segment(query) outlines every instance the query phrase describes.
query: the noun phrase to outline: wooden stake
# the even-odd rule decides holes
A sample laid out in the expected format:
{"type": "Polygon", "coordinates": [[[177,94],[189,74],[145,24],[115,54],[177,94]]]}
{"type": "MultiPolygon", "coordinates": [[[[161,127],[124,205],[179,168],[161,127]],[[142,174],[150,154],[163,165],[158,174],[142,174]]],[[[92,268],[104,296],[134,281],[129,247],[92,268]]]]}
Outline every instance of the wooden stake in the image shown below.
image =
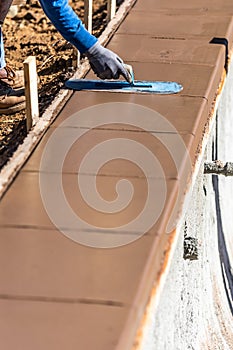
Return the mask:
{"type": "Polygon", "coordinates": [[[108,0],[107,11],[107,20],[108,22],[111,21],[114,16],[115,16],[116,12],[116,0],[108,0]]]}
{"type": "Polygon", "coordinates": [[[92,22],[93,6],[93,0],[84,0],[84,22],[85,26],[90,33],[92,33],[92,22]]]}
{"type": "Polygon", "coordinates": [[[37,79],[36,60],[35,56],[29,56],[24,62],[24,71],[25,87],[26,107],[27,127],[28,132],[34,124],[38,121],[39,117],[38,95],[37,79]]]}

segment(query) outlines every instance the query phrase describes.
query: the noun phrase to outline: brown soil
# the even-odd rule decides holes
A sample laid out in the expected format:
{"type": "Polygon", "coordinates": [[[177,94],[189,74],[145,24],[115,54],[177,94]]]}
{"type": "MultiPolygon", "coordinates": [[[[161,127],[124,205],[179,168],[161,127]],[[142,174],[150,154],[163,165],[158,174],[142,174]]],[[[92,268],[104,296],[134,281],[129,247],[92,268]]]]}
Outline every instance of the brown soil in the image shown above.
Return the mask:
{"type": "MultiPolygon", "coordinates": [[[[46,109],[64,84],[64,81],[68,79],[73,73],[72,63],[74,58],[74,50],[71,44],[67,43],[61,36],[46,17],[37,0],[28,0],[24,5],[20,6],[18,13],[14,18],[6,18],[3,27],[6,61],[12,66],[17,69],[22,69],[24,60],[31,55],[36,56],[38,73],[40,81],[38,86],[39,92],[39,103],[40,115],[46,109]]],[[[4,166],[18,146],[23,140],[26,134],[25,111],[11,116],[0,115],[0,169],[4,166]]],[[[93,22],[93,34],[97,36],[102,32],[106,24],[107,4],[107,0],[93,0],[93,9],[94,13],[93,22]]],[[[71,5],[82,20],[84,12],[84,0],[70,0],[71,5]]]]}

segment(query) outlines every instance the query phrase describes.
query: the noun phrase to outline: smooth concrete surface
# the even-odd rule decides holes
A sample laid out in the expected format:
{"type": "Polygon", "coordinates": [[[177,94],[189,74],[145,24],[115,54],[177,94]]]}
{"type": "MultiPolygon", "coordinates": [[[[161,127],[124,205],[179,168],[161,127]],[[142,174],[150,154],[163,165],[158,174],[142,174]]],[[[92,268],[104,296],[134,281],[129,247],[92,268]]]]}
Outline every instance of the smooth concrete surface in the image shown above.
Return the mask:
{"type": "MultiPolygon", "coordinates": [[[[79,111],[83,108],[87,108],[91,105],[103,104],[107,101],[115,103],[120,102],[132,104],[139,104],[140,106],[144,106],[157,112],[164,116],[168,122],[172,124],[179,134],[192,134],[197,135],[197,134],[203,125],[203,121],[208,113],[208,101],[201,96],[184,96],[180,94],[176,95],[155,95],[147,94],[143,95],[133,94],[119,94],[108,92],[103,92],[97,94],[96,92],[81,92],[78,94],[74,94],[71,98],[71,103],[67,105],[65,110],[61,111],[59,118],[54,121],[51,127],[56,127],[58,126],[67,119],[67,115],[71,115],[79,111]]],[[[169,131],[166,129],[160,130],[157,125],[153,126],[148,124],[148,130],[154,132],[159,131],[169,131]]],[[[86,121],[84,127],[91,128],[90,122],[86,121]]],[[[109,117],[111,123],[115,121],[111,119],[111,113],[109,117]]],[[[126,130],[130,130],[130,126],[127,126],[126,130]]],[[[102,129],[107,127],[102,126],[102,129]]]]}
{"type": "MultiPolygon", "coordinates": [[[[54,223],[52,223],[44,205],[39,181],[39,172],[22,172],[8,191],[7,196],[3,197],[1,204],[0,218],[1,222],[1,227],[10,227],[14,226],[19,227],[34,227],[50,229],[55,229],[54,223]],[[14,198],[18,198],[17,202],[14,198]]],[[[91,215],[90,220],[99,227],[97,223],[99,221],[100,227],[114,227],[121,223],[122,224],[129,219],[140,212],[140,208],[144,207],[147,196],[147,181],[145,177],[139,178],[128,175],[128,179],[135,188],[135,202],[130,204],[127,208],[128,210],[121,213],[117,216],[99,212],[86,205],[76,185],[77,181],[77,175],[63,172],[62,177],[64,189],[68,200],[73,210],[83,217],[88,219],[88,215],[91,215]]],[[[100,174],[96,175],[92,174],[79,174],[85,179],[87,187],[94,178],[99,187],[104,198],[110,202],[115,195],[115,186],[124,175],[100,174]]],[[[167,190],[166,197],[166,202],[168,206],[173,206],[175,199],[173,198],[176,192],[177,179],[167,178],[166,183],[167,190]]],[[[49,190],[56,194],[56,179],[60,177],[60,173],[54,173],[52,169],[45,175],[51,188],[49,190]]],[[[153,226],[150,230],[155,234],[160,228],[160,221],[163,221],[163,213],[160,218],[153,226]]],[[[158,188],[164,184],[164,178],[152,178],[151,180],[158,188]]],[[[72,223],[66,228],[75,229],[72,223]]],[[[127,197],[127,193],[122,193],[122,199],[127,197]]],[[[153,208],[156,209],[156,202],[153,208]]],[[[114,232],[118,233],[117,228],[114,232]]]]}
{"type": "MultiPolygon", "coordinates": [[[[143,145],[154,154],[156,153],[157,159],[163,168],[164,177],[176,179],[183,165],[182,156],[178,154],[180,158],[179,164],[174,162],[171,155],[166,147],[160,140],[157,133],[152,132],[146,138],[144,132],[138,132],[136,127],[131,126],[131,130],[125,130],[119,129],[119,124],[117,127],[113,124],[108,124],[109,129],[99,129],[91,130],[87,129],[85,134],[82,138],[73,144],[68,156],[66,158],[63,165],[63,173],[80,173],[79,169],[83,159],[90,149],[92,149],[95,145],[114,139],[119,138],[123,136],[129,140],[135,141],[143,145]]],[[[63,138],[64,142],[69,142],[70,138],[77,136],[77,129],[65,127],[56,129],[51,128],[48,132],[44,139],[35,152],[33,156],[25,166],[22,171],[40,171],[40,162],[46,142],[53,136],[55,129],[59,138],[63,138]]],[[[108,163],[100,170],[99,175],[134,177],[144,177],[143,173],[140,168],[125,160],[119,159],[117,162],[117,166],[112,162],[108,163]]],[[[189,150],[193,146],[194,138],[193,134],[184,134],[180,136],[185,148],[189,150]]],[[[166,140],[172,147],[176,147],[177,143],[177,134],[165,134],[165,136],[159,135],[162,138],[166,138],[166,140]]],[[[58,171],[56,163],[51,165],[49,161],[44,170],[52,172],[58,171]]],[[[152,169],[148,169],[148,176],[151,178],[157,178],[161,177],[161,173],[155,173],[152,169]]],[[[50,151],[49,158],[52,159],[56,154],[56,149],[50,151]]],[[[138,153],[138,157],[143,157],[143,148],[138,153]]],[[[88,173],[93,175],[93,171],[90,166],[88,173]]]]}
{"type": "Polygon", "coordinates": [[[190,14],[188,15],[180,13],[180,15],[168,15],[165,13],[153,13],[148,9],[140,11],[132,10],[127,19],[122,25],[117,33],[124,34],[150,35],[156,37],[179,39],[204,38],[210,40],[215,37],[228,39],[229,43],[232,44],[232,34],[229,30],[229,26],[232,26],[232,16],[219,14],[219,15],[198,16],[197,14],[190,14]],[[148,19],[143,26],[136,25],[141,21],[144,16],[148,19]]]}
{"type": "MultiPolygon", "coordinates": [[[[193,271],[191,262],[183,262],[179,249],[174,252],[180,265],[175,269],[176,263],[169,265],[177,241],[182,244],[181,231],[174,230],[169,235],[167,230],[171,217],[177,219],[181,209],[191,170],[186,168],[188,156],[194,169],[199,154],[206,129],[224,71],[226,60],[226,50],[223,44],[210,44],[210,40],[215,36],[226,38],[231,49],[233,31],[230,11],[221,15],[214,12],[218,6],[233,9],[228,0],[209,2],[205,15],[198,15],[196,9],[202,4],[177,1],[177,6],[170,2],[138,0],[135,6],[110,42],[108,46],[118,52],[126,62],[133,64],[136,80],[174,80],[182,84],[184,88],[180,94],[166,96],[101,92],[75,92],[65,106],[2,199],[0,206],[0,338],[3,349],[12,350],[17,348],[30,349],[131,350],[136,343],[137,334],[145,334],[143,349],[180,350],[192,349],[187,337],[177,337],[184,330],[195,337],[197,333],[196,320],[202,321],[201,316],[192,323],[193,309],[188,294],[198,295],[195,306],[203,306],[197,302],[203,291],[196,277],[201,270],[193,271]],[[119,156],[96,170],[92,165],[102,161],[112,148],[107,145],[105,151],[99,151],[84,172],[79,169],[97,143],[107,144],[112,140],[119,140],[117,151],[128,151],[133,144],[141,144],[150,155],[149,159],[137,148],[132,153],[132,161],[119,156]],[[58,220],[68,217],[69,212],[59,205],[60,184],[72,211],[80,216],[82,222],[90,222],[93,229],[81,229],[71,219],[65,226],[55,225],[45,205],[44,197],[52,195],[52,201],[58,220]],[[143,233],[140,225],[122,233],[121,227],[137,218],[147,202],[147,197],[152,198],[146,222],[161,208],[161,213],[143,233]],[[152,314],[153,323],[140,327],[154,285],[160,308],[152,314]],[[95,210],[82,199],[85,191],[91,196],[97,188],[104,201],[104,210],[95,210]],[[184,288],[185,304],[179,301],[181,264],[191,280],[193,289],[189,290],[189,280],[185,280],[184,288]],[[107,244],[113,240],[121,242],[123,236],[131,241],[110,249],[96,248],[101,238],[107,244]],[[119,196],[127,210],[111,211],[108,207],[109,202],[116,207],[119,196]],[[91,236],[96,246],[86,246],[74,240],[75,234],[87,241],[91,236]],[[143,171],[152,163],[150,157],[154,157],[160,166],[148,170],[145,175],[143,171]],[[117,186],[122,181],[134,188],[134,196],[131,204],[129,187],[117,186]],[[78,142],[73,142],[68,155],[60,146],[68,145],[76,137],[78,142]],[[153,196],[149,196],[148,183],[158,190],[153,196]],[[171,274],[179,282],[170,288],[169,282],[171,274]],[[107,111],[107,122],[101,122],[103,110],[107,111]],[[168,273],[168,278],[161,295],[162,282],[168,273]],[[77,186],[79,180],[84,184],[84,193],[77,186]],[[54,136],[57,141],[56,147],[50,145],[54,136]],[[165,197],[161,207],[160,197],[164,190],[165,197]],[[42,178],[46,186],[41,190],[40,183],[42,178]],[[171,292],[176,296],[174,307],[171,292]],[[43,163],[44,150],[47,163],[43,163]],[[59,161],[64,155],[62,166],[59,161]],[[124,102],[124,110],[119,109],[124,102]]],[[[189,207],[191,217],[187,216],[188,230],[202,207],[202,202],[194,201],[197,207],[189,207]]],[[[226,309],[226,320],[230,319],[220,276],[217,271],[217,281],[220,285],[221,292],[218,296],[226,309]]],[[[205,339],[202,331],[199,339],[209,340],[211,329],[210,323],[205,339]]],[[[207,295],[209,300],[212,283],[208,283],[207,295]]],[[[196,336],[194,350],[201,348],[196,336]]],[[[217,344],[210,342],[209,349],[217,349],[217,344]]],[[[216,240],[210,246],[216,254],[216,240]]],[[[214,254],[215,264],[219,270],[218,260],[214,254]]],[[[221,336],[224,341],[228,345],[227,337],[221,336]]]]}
{"type": "Polygon", "coordinates": [[[169,10],[173,13],[179,14],[184,12],[189,11],[189,13],[199,13],[204,15],[209,14],[215,13],[221,15],[225,13],[232,16],[232,4],[231,0],[196,0],[194,4],[192,1],[181,0],[177,0],[174,7],[174,3],[170,0],[145,0],[142,2],[137,2],[135,6],[135,10],[144,11],[151,11],[155,12],[164,11],[169,11],[169,10]]]}
{"type": "Polygon", "coordinates": [[[116,34],[111,41],[109,47],[111,50],[115,51],[127,61],[134,62],[159,62],[176,63],[180,62],[190,64],[206,64],[215,66],[218,62],[219,57],[224,53],[224,46],[219,51],[219,45],[214,44],[210,45],[207,41],[196,39],[189,40],[185,39],[159,38],[150,33],[146,35],[128,34],[116,34]],[[127,50],[124,49],[127,45],[127,50]]]}
{"type": "Polygon", "coordinates": [[[127,308],[108,305],[87,304],[78,302],[70,302],[42,300],[26,300],[16,297],[11,299],[7,298],[2,298],[0,302],[1,316],[0,324],[1,334],[1,344],[3,344],[5,349],[32,349],[36,350],[47,349],[56,349],[60,350],[69,349],[94,349],[98,350],[114,348],[117,344],[123,322],[124,323],[127,308]]]}

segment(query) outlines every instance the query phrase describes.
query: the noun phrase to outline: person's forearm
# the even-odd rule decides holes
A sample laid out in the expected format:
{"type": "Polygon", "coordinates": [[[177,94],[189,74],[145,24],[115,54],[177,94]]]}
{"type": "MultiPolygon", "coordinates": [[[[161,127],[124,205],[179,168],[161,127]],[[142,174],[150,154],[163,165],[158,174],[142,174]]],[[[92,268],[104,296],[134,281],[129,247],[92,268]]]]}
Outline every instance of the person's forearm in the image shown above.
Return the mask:
{"type": "Polygon", "coordinates": [[[76,14],[69,5],[67,0],[39,0],[43,9],[45,13],[63,37],[77,48],[78,48],[81,53],[85,52],[97,42],[97,39],[86,30],[81,21],[76,14]]]}

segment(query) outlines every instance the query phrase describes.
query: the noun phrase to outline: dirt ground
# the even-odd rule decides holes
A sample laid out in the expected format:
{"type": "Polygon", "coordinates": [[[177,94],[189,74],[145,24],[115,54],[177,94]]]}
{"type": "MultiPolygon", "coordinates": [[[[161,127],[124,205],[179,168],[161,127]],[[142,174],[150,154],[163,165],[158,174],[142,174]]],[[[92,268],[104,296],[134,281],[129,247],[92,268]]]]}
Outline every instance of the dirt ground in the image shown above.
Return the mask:
{"type": "MultiPolygon", "coordinates": [[[[71,77],[74,71],[72,67],[74,56],[74,50],[71,44],[67,43],[56,30],[45,15],[37,0],[27,0],[24,5],[20,6],[17,15],[12,18],[7,17],[3,26],[3,31],[5,47],[5,52],[7,63],[17,69],[23,69],[23,62],[28,56],[32,55],[36,56],[39,79],[39,103],[40,115],[44,111],[64,84],[64,81],[71,77]]],[[[10,116],[0,115],[0,169],[4,166],[18,146],[23,140],[26,134],[25,112],[21,112],[10,116]]],[[[93,20],[93,34],[98,37],[106,25],[107,5],[107,0],[93,0],[93,9],[94,13],[93,20]]],[[[70,0],[71,5],[82,20],[84,13],[84,0],[70,0]]],[[[118,4],[123,1],[118,1],[118,4]]]]}

